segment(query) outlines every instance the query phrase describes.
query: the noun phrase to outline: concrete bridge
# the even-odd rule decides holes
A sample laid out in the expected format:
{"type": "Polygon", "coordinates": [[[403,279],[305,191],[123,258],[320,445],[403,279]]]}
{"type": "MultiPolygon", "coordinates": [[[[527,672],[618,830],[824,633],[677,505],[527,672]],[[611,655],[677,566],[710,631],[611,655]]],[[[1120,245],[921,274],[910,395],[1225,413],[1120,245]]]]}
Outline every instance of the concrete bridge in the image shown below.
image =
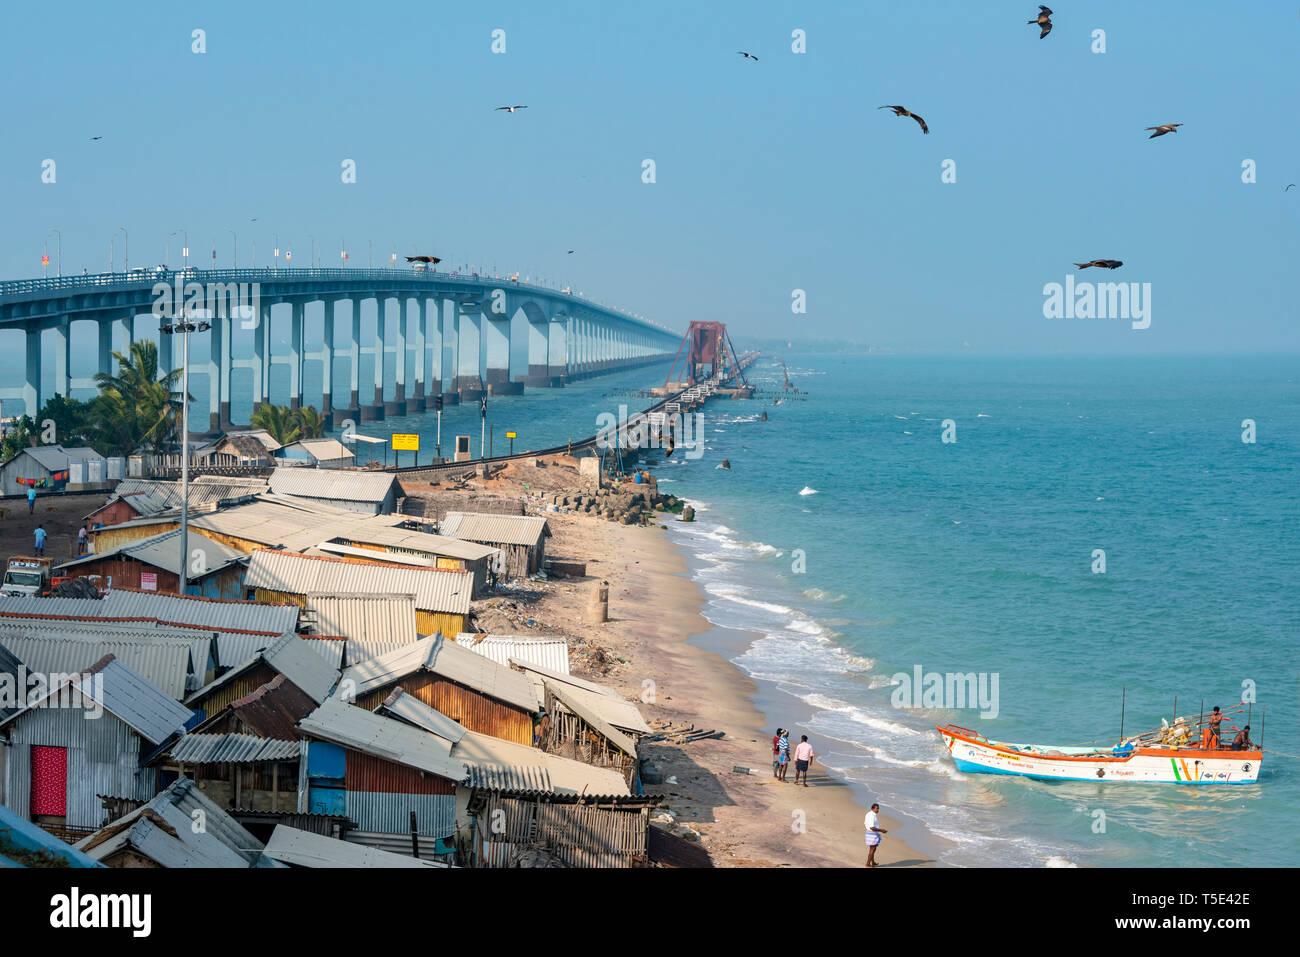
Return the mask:
{"type": "Polygon", "coordinates": [[[91,322],[97,329],[76,334],[97,346],[96,372],[116,372],[112,351],[126,351],[137,336],[137,316],[157,343],[164,371],[179,366],[181,344],[175,336],[158,335],[156,322],[181,316],[183,307],[211,322],[211,332],[191,335],[191,373],[207,373],[210,431],[229,427],[232,378],[236,370],[251,370],[251,392],[238,391],[255,406],[269,400],[271,365],[288,365],[290,406],[315,405],[334,419],[374,420],[431,409],[438,394],[449,404],[490,394],[519,394],[525,386],[558,387],[570,380],[665,360],[680,343],[680,335],[649,321],[564,291],[509,279],[412,269],[255,269],[201,270],[189,268],[0,282],[0,348],[15,348],[18,332],[25,334],[25,375],[21,383],[0,383],[0,399],[21,399],[30,416],[53,394],[96,388],[92,376],[72,377],[73,326],[91,322]],[[303,365],[318,360],[323,370],[321,396],[303,396],[303,365]],[[362,303],[367,299],[375,301],[375,332],[371,343],[361,344],[362,303]],[[374,396],[360,394],[359,375],[363,362],[374,363],[374,396]],[[308,306],[321,320],[319,341],[308,350],[308,306]],[[42,376],[43,344],[55,351],[53,382],[42,376]],[[288,355],[272,355],[272,342],[288,343],[288,355]],[[348,359],[348,380],[336,376],[336,365],[348,359]],[[385,356],[394,356],[392,378],[385,376],[385,356]],[[272,337],[275,321],[286,334],[272,337]],[[200,349],[200,340],[209,337],[209,349],[200,349]]]}

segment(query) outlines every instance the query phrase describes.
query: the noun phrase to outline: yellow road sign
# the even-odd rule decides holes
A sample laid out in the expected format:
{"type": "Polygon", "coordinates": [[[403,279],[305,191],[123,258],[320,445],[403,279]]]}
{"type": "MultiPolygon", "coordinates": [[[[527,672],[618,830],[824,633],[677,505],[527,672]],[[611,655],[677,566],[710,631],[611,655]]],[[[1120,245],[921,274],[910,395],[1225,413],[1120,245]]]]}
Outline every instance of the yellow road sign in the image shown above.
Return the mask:
{"type": "Polygon", "coordinates": [[[396,451],[419,451],[419,434],[412,434],[394,433],[391,438],[392,444],[392,448],[396,451]]]}

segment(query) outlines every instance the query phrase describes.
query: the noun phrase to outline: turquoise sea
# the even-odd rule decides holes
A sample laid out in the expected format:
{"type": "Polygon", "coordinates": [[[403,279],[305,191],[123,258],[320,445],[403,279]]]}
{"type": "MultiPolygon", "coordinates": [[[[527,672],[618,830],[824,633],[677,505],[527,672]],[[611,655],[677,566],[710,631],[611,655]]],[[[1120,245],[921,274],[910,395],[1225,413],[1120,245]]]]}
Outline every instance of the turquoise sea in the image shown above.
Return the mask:
{"type": "Polygon", "coordinates": [[[707,454],[657,467],[666,489],[698,503],[696,524],[673,523],[670,532],[690,550],[695,575],[709,596],[707,618],[746,637],[729,645],[734,661],[758,680],[768,721],[809,735],[823,761],[861,786],[904,824],[904,836],[952,865],[1300,865],[1300,822],[1295,815],[1300,758],[1270,753],[1257,785],[1194,787],[1083,782],[1046,783],[956,772],[933,728],[949,720],[1002,740],[1065,744],[1118,739],[1123,702],[1127,735],[1180,715],[1235,704],[1253,693],[1252,736],[1269,747],[1298,756],[1300,533],[1295,474],[1300,460],[1300,395],[1294,358],[946,359],[821,355],[786,357],[792,382],[807,396],[773,405],[783,393],[780,365],[763,359],[750,374],[761,392],[753,401],[714,401],[706,411],[707,454]],[[981,718],[978,711],[895,707],[891,675],[922,671],[998,676],[997,715],[981,718]],[[1242,442],[1244,419],[1255,420],[1256,442],[1242,442]],[[956,442],[941,441],[945,419],[955,423],[956,442]],[[1095,573],[1094,549],[1105,551],[1105,573],[1095,573]]]}

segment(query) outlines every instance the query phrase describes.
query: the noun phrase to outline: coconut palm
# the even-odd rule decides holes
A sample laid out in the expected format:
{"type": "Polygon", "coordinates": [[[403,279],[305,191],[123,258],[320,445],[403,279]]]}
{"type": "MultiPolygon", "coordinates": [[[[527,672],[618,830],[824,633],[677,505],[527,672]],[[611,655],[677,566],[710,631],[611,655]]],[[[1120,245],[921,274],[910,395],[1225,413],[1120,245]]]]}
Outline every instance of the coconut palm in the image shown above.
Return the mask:
{"type": "Polygon", "coordinates": [[[301,428],[298,422],[298,413],[288,407],[264,402],[257,407],[250,418],[250,424],[255,428],[263,429],[282,445],[289,445],[301,436],[301,428]]]}
{"type": "Polygon", "coordinates": [[[300,432],[300,438],[305,439],[319,438],[324,434],[325,424],[322,414],[313,406],[307,406],[296,410],[295,416],[300,432]]]}
{"type": "Polygon", "coordinates": [[[106,444],[126,455],[142,446],[155,450],[175,433],[180,417],[182,405],[177,387],[183,372],[178,369],[160,375],[157,344],[150,340],[141,340],[132,344],[127,355],[114,351],[111,356],[118,362],[117,374],[99,373],[94,377],[101,394],[95,400],[97,416],[106,444]]]}

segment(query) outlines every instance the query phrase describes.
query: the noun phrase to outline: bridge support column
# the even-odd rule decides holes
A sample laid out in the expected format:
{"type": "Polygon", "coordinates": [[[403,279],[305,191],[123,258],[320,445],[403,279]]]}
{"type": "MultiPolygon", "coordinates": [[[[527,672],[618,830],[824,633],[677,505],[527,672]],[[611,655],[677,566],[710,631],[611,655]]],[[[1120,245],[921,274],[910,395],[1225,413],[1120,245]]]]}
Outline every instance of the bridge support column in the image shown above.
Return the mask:
{"type": "Polygon", "coordinates": [[[424,373],[420,394],[426,410],[434,405],[432,398],[441,393],[441,333],[440,312],[441,302],[438,298],[429,299],[425,294],[420,300],[420,317],[422,350],[421,355],[421,367],[424,373]]]}
{"type": "Polygon", "coordinates": [[[484,380],[491,395],[523,394],[523,384],[510,381],[511,338],[511,315],[492,312],[485,308],[481,315],[480,324],[484,340],[483,353],[484,380]]]}
{"type": "Polygon", "coordinates": [[[419,294],[414,300],[413,304],[415,320],[413,332],[413,375],[410,396],[407,400],[407,414],[422,412],[425,408],[425,385],[427,378],[427,331],[425,319],[427,302],[423,294],[419,294]]]}
{"type": "Polygon", "coordinates": [[[361,421],[381,421],[385,415],[384,392],[384,373],[387,294],[380,293],[375,295],[376,309],[376,325],[375,344],[373,350],[373,369],[374,393],[373,404],[361,407],[361,421]]]}
{"type": "Polygon", "coordinates": [[[467,307],[458,301],[455,311],[457,316],[457,344],[456,389],[462,401],[477,401],[484,394],[485,388],[482,374],[484,370],[482,362],[483,338],[481,305],[467,307]],[[472,337],[465,335],[471,329],[473,333],[472,337]]]}
{"type": "Polygon", "coordinates": [[[350,366],[350,390],[346,413],[346,417],[360,420],[359,388],[360,348],[360,300],[354,297],[349,300],[351,317],[348,350],[350,366]]]}
{"type": "MultiPolygon", "coordinates": [[[[157,353],[157,364],[160,377],[167,374],[175,369],[173,350],[173,340],[174,336],[155,332],[154,337],[157,353]]],[[[56,382],[59,376],[56,371],[56,382]]]]}
{"type": "Polygon", "coordinates": [[[302,375],[304,348],[304,324],[305,302],[298,300],[291,302],[291,328],[289,340],[289,358],[290,372],[289,395],[289,408],[296,410],[302,408],[302,375]]]}
{"type": "Polygon", "coordinates": [[[563,386],[567,371],[567,325],[561,316],[548,323],[547,332],[547,374],[551,385],[555,387],[563,386]]]}
{"type": "Polygon", "coordinates": [[[459,343],[460,339],[459,318],[459,303],[454,299],[448,299],[444,309],[444,302],[439,300],[439,314],[441,331],[439,364],[440,386],[445,406],[459,403],[458,379],[459,375],[459,343]]]}
{"type": "Polygon", "coordinates": [[[209,433],[216,433],[222,428],[225,379],[229,369],[226,365],[227,347],[225,330],[230,320],[213,309],[207,321],[212,325],[208,337],[209,355],[205,370],[208,378],[209,433]]]}
{"type": "Polygon", "coordinates": [[[527,373],[516,377],[518,382],[529,387],[543,387],[551,385],[548,370],[548,328],[551,323],[547,320],[537,322],[530,318],[526,318],[527,342],[527,373]]]}
{"type": "Polygon", "coordinates": [[[26,373],[23,388],[23,397],[25,408],[25,414],[35,419],[39,411],[42,385],[41,340],[41,330],[38,322],[30,322],[25,328],[26,373]]]}
{"type": "Polygon", "coordinates": [[[395,338],[394,401],[384,403],[385,415],[406,415],[406,392],[405,383],[406,377],[408,329],[408,299],[404,296],[400,295],[396,297],[397,313],[395,328],[395,338]]]}
{"type": "Polygon", "coordinates": [[[322,363],[322,381],[321,414],[324,420],[324,428],[333,429],[333,370],[336,344],[335,329],[334,300],[322,298],[323,313],[322,328],[322,349],[320,355],[322,363]]]}
{"type": "Polygon", "coordinates": [[[260,304],[256,327],[253,331],[254,355],[254,384],[252,398],[252,407],[253,413],[269,399],[270,346],[270,337],[272,302],[264,301],[260,304]]]}

